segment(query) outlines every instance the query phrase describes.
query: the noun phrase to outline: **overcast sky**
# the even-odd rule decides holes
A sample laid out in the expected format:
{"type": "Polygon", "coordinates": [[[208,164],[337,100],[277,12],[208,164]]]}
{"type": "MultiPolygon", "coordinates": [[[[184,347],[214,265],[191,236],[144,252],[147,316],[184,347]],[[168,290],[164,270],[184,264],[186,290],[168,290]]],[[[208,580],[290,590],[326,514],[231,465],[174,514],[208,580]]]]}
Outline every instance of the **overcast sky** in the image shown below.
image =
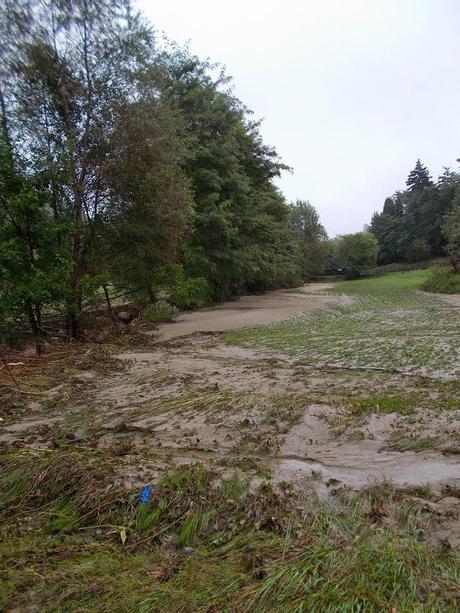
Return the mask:
{"type": "Polygon", "coordinates": [[[202,57],[223,63],[234,78],[234,92],[263,122],[262,131],[265,142],[276,147],[284,162],[293,167],[293,175],[285,173],[278,184],[288,199],[309,199],[317,209],[330,235],[361,230],[374,210],[381,208],[385,197],[402,187],[418,156],[436,177],[445,165],[457,168],[456,160],[460,155],[460,0],[235,0],[228,2],[205,0],[138,0],[137,4],[156,27],[178,43],[190,42],[190,50],[202,57]]]}

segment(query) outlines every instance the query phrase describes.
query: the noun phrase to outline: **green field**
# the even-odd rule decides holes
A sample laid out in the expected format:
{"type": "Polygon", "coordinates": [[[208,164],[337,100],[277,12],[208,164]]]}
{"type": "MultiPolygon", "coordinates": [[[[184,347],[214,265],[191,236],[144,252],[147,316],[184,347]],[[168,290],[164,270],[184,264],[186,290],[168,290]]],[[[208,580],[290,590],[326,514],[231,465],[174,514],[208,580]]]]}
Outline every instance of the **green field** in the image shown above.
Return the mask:
{"type": "Polygon", "coordinates": [[[375,278],[336,283],[332,291],[343,293],[353,298],[352,304],[331,309],[269,326],[227,333],[225,337],[227,342],[253,347],[263,347],[290,355],[307,365],[313,365],[362,368],[373,367],[389,372],[396,371],[425,374],[440,373],[452,378],[459,374],[460,330],[458,312],[428,294],[416,292],[426,277],[427,270],[389,274],[375,278]]]}

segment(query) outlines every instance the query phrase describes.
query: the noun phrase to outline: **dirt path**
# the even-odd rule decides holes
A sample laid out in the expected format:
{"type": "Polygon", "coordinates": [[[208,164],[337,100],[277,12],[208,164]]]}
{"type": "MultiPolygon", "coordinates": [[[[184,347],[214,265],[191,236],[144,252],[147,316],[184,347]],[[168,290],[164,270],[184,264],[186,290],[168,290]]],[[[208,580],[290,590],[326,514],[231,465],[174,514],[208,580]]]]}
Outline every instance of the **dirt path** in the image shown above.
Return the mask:
{"type": "Polygon", "coordinates": [[[314,283],[300,288],[273,291],[258,295],[243,296],[237,300],[229,301],[212,308],[179,315],[173,323],[160,325],[158,336],[158,341],[165,341],[199,332],[219,332],[234,329],[264,325],[285,319],[301,313],[307,313],[330,305],[347,303],[348,298],[343,295],[337,295],[326,293],[331,285],[323,283],[314,283]]]}

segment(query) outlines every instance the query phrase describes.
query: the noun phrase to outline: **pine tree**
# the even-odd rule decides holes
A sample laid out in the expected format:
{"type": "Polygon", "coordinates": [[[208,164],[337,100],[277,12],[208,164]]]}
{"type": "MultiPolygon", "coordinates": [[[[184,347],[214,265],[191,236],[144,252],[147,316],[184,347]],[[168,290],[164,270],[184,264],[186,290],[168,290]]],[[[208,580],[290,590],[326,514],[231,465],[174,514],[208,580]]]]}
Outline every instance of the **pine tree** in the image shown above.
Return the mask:
{"type": "Polygon", "coordinates": [[[427,167],[423,165],[419,158],[416,163],[415,167],[410,173],[406,182],[409,192],[418,192],[423,190],[423,188],[431,186],[433,183],[427,167]]]}

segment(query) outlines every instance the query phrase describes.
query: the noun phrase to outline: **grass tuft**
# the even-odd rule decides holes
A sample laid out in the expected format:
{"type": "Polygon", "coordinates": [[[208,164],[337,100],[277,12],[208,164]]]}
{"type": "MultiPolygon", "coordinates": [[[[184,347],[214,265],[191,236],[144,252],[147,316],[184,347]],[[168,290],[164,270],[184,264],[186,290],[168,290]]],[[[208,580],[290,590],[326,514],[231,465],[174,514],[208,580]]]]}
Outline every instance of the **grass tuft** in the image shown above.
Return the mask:
{"type": "Polygon", "coordinates": [[[439,437],[411,435],[413,436],[402,435],[395,433],[388,441],[387,448],[394,451],[407,452],[405,451],[422,452],[437,448],[443,444],[443,440],[439,437]]]}

